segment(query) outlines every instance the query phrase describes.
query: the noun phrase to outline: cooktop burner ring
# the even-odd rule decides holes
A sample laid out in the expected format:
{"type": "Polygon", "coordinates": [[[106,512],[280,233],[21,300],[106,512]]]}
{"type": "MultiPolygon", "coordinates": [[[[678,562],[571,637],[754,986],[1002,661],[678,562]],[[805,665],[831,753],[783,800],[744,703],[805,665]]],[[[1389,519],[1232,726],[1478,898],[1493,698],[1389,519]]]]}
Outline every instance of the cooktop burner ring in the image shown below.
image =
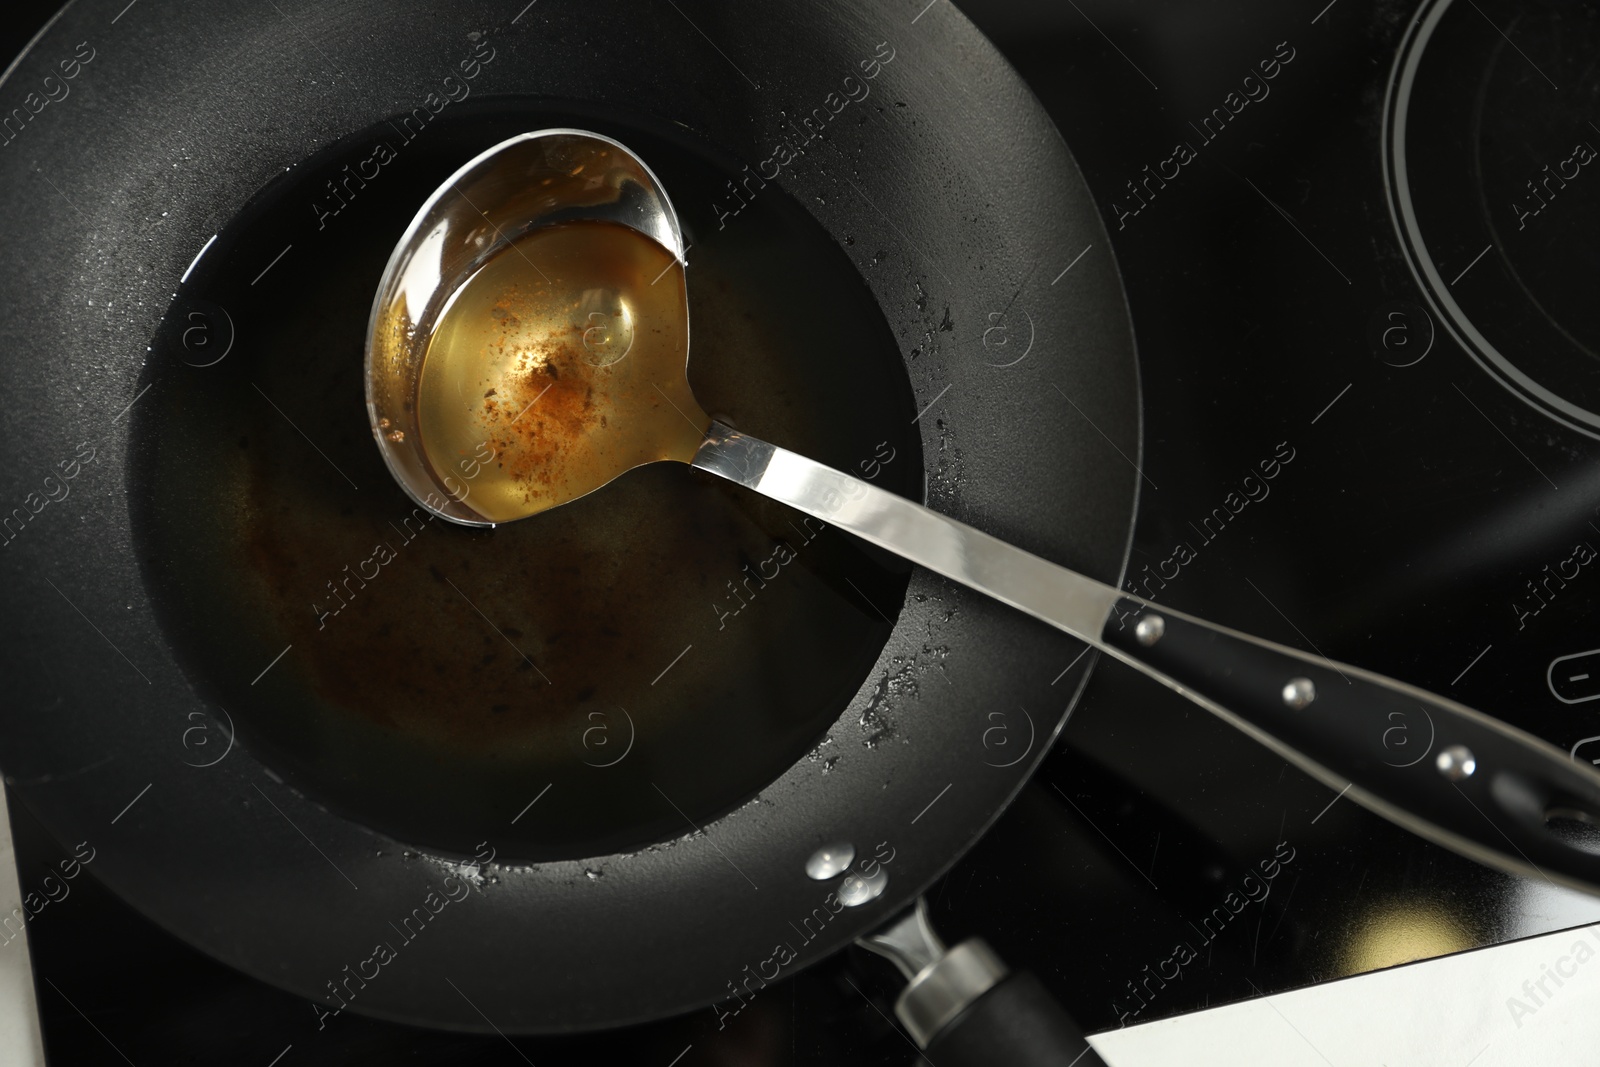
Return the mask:
{"type": "Polygon", "coordinates": [[[1494,21],[1494,12],[1448,0],[1428,0],[1413,18],[1398,49],[1386,91],[1381,151],[1391,218],[1411,272],[1431,314],[1495,381],[1536,410],[1589,436],[1600,437],[1600,350],[1593,322],[1583,319],[1573,328],[1572,283],[1560,275],[1575,253],[1558,243],[1582,229],[1571,212],[1585,210],[1578,197],[1553,195],[1584,181],[1600,132],[1572,114],[1587,109],[1580,98],[1600,93],[1591,78],[1562,78],[1560,87],[1546,74],[1551,60],[1525,39],[1540,15],[1521,12],[1506,27],[1494,21]],[[1578,145],[1552,155],[1541,169],[1524,160],[1521,189],[1508,179],[1518,164],[1515,152],[1501,152],[1495,134],[1521,122],[1570,127],[1578,145]],[[1508,84],[1554,95],[1556,103],[1509,113],[1508,84]],[[1439,109],[1445,88],[1454,89],[1448,114],[1439,109]],[[1534,60],[1511,35],[1517,34],[1544,62],[1534,60]],[[1461,85],[1461,59],[1467,59],[1467,86],[1461,85]],[[1492,51],[1472,50],[1480,40],[1492,51]],[[1466,175],[1453,184],[1444,175],[1466,175]]]}

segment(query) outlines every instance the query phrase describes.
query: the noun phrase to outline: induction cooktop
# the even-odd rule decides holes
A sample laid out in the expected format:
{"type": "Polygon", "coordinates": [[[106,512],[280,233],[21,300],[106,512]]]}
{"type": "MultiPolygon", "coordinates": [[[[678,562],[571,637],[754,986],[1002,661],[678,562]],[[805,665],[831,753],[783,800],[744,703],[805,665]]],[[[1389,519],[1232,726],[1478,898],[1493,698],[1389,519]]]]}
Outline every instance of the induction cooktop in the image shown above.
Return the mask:
{"type": "MultiPolygon", "coordinates": [[[[1112,245],[1070,254],[1115,256],[1125,280],[1139,346],[1145,405],[1144,453],[1105,461],[1136,464],[1144,486],[1126,587],[1159,603],[1407,681],[1500,716],[1584,760],[1600,763],[1600,634],[1592,609],[1600,586],[1600,311],[1594,298],[1600,225],[1600,7],[1547,0],[1205,0],[911,0],[885,35],[937,34],[945,20],[969,17],[1000,47],[1050,111],[1098,197],[1112,245]]],[[[1090,1031],[1112,1029],[1600,919],[1600,901],[1488,870],[1385,823],[1181,699],[1110,661],[1100,664],[1052,756],[991,833],[928,894],[931,915],[948,941],[980,933],[1015,967],[1030,967],[1090,1031]]],[[[915,1052],[891,1021],[897,978],[885,963],[854,949],[783,982],[732,1020],[708,1010],[648,1026],[581,1037],[523,1038],[433,1033],[345,1014],[324,1025],[310,1004],[232,972],[163,934],[86,878],[29,924],[45,1043],[52,1063],[413,1063],[870,1064],[910,1062],[915,1052]]],[[[1030,357],[1031,304],[1073,285],[1071,266],[983,321],[957,322],[939,340],[996,365],[1030,357]]],[[[22,885],[34,884],[64,856],[14,797],[11,806],[22,885]]],[[[1399,759],[1431,744],[1413,723],[1385,738],[1399,759]]],[[[8,46],[21,48],[29,20],[14,13],[8,46]]]]}

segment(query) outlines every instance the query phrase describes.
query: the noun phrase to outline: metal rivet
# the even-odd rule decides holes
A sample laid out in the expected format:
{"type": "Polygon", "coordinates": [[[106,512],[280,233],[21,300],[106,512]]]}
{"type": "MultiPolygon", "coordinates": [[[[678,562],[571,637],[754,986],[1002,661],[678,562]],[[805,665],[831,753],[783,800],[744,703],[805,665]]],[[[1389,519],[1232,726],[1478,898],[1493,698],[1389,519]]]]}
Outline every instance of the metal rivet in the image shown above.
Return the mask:
{"type": "Polygon", "coordinates": [[[1282,690],[1282,697],[1284,704],[1293,709],[1298,710],[1303,709],[1311,704],[1316,698],[1316,692],[1314,684],[1308,677],[1295,677],[1285,684],[1282,690]]]}
{"type": "Polygon", "coordinates": [[[1474,755],[1465,745],[1451,745],[1439,752],[1436,758],[1436,769],[1450,781],[1460,781],[1473,775],[1476,769],[1476,761],[1474,755]]]}
{"type": "Polygon", "coordinates": [[[1165,628],[1164,618],[1154,613],[1140,618],[1135,627],[1135,637],[1138,643],[1145,647],[1150,647],[1156,644],[1164,634],[1165,628]]]}
{"type": "Polygon", "coordinates": [[[880,865],[872,875],[866,876],[853,872],[842,880],[837,891],[837,898],[845,907],[857,907],[877,899],[885,890],[888,880],[887,871],[880,865]]]}
{"type": "Polygon", "coordinates": [[[827,844],[816,850],[806,861],[805,872],[810,878],[820,881],[829,879],[845,871],[854,860],[855,852],[853,845],[848,842],[839,841],[827,844]]]}

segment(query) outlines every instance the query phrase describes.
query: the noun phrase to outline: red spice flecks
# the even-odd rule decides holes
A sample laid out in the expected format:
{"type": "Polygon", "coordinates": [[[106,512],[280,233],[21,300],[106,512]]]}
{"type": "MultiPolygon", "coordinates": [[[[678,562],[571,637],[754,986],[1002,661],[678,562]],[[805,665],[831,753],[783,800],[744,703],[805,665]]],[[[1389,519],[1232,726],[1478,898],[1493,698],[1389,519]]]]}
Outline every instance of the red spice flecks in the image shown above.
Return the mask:
{"type": "Polygon", "coordinates": [[[531,343],[519,320],[501,303],[493,310],[508,328],[490,347],[505,352],[508,345],[514,350],[514,371],[485,393],[482,420],[501,468],[520,486],[524,499],[530,502],[558,493],[570,474],[577,445],[603,417],[597,410],[593,368],[583,359],[582,332],[576,325],[531,343]]]}

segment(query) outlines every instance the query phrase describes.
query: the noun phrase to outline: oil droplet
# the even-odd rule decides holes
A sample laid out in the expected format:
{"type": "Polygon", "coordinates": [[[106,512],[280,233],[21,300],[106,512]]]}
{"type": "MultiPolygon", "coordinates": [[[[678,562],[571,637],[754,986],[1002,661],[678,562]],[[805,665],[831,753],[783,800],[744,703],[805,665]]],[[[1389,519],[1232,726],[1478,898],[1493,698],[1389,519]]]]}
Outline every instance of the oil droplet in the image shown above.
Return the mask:
{"type": "Polygon", "coordinates": [[[821,881],[833,878],[847,869],[854,860],[855,852],[854,845],[846,841],[840,841],[827,844],[817,849],[805,862],[805,873],[814,880],[821,881]]]}
{"type": "Polygon", "coordinates": [[[847,907],[856,907],[868,903],[882,895],[887,885],[888,878],[887,870],[880,865],[871,876],[864,876],[858,873],[852,873],[841,882],[837,894],[837,899],[847,907]]]}

